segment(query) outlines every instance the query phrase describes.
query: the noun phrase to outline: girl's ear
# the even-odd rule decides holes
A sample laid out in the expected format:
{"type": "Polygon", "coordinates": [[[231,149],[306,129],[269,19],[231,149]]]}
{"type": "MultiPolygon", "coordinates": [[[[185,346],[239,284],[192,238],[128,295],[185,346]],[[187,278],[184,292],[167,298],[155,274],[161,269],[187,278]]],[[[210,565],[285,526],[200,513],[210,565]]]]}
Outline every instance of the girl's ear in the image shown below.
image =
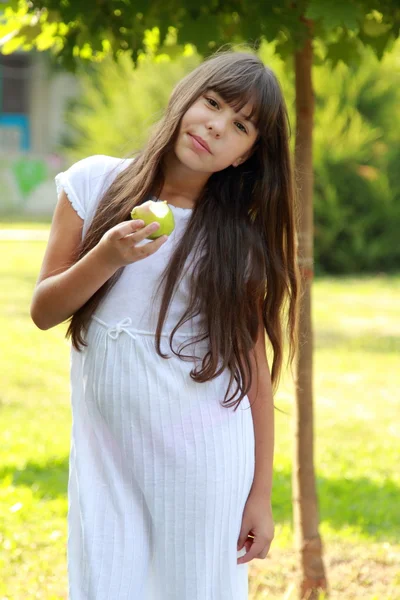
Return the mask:
{"type": "Polygon", "coordinates": [[[245,162],[255,151],[258,146],[259,139],[256,140],[256,141],[250,149],[241,157],[235,160],[232,164],[233,167],[236,167],[245,162]]]}
{"type": "Polygon", "coordinates": [[[253,148],[252,148],[246,152],[242,157],[240,157],[233,162],[231,166],[236,167],[245,162],[251,155],[253,151],[253,148]]]}

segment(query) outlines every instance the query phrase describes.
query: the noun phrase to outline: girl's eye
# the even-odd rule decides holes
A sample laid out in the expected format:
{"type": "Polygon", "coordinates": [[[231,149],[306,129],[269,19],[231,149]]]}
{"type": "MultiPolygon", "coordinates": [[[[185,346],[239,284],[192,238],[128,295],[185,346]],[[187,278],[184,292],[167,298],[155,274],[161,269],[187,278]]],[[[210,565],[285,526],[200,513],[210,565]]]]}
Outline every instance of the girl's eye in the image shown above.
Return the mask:
{"type": "Polygon", "coordinates": [[[208,97],[206,97],[206,99],[212,106],[217,108],[218,107],[218,103],[212,98],[208,97]],[[213,103],[215,104],[212,104],[213,103]]]}
{"type": "Polygon", "coordinates": [[[242,128],[241,131],[245,131],[243,132],[247,133],[247,131],[245,127],[239,122],[237,122],[237,126],[238,125],[242,128]]]}
{"type": "MultiPolygon", "coordinates": [[[[218,108],[219,106],[217,102],[213,98],[209,97],[205,97],[205,98],[209,104],[215,108],[218,108]]],[[[244,127],[242,123],[238,122],[236,122],[239,127],[239,129],[245,133],[247,133],[247,129],[244,127]]]]}

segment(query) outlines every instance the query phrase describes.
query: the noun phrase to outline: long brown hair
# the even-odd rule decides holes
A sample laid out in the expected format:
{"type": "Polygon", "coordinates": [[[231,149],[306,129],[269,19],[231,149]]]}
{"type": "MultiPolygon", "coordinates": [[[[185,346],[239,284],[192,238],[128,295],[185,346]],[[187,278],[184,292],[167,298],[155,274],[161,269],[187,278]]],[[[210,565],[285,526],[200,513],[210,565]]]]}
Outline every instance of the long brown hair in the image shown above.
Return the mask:
{"type": "MultiPolygon", "coordinates": [[[[202,252],[192,276],[189,306],[169,337],[171,348],[176,356],[184,356],[172,349],[172,337],[181,324],[198,314],[203,316],[209,342],[209,350],[203,358],[200,371],[191,370],[191,379],[200,383],[213,379],[228,367],[231,379],[222,405],[237,408],[250,389],[252,378],[250,355],[257,339],[260,309],[264,327],[273,351],[271,374],[273,392],[277,388],[283,360],[283,333],[286,328],[289,340],[289,364],[293,361],[297,339],[297,306],[299,284],[296,255],[296,215],[294,178],[289,147],[290,126],[285,103],[280,86],[273,72],[254,53],[225,51],[214,54],[179,82],[173,90],[163,117],[153,129],[146,145],[128,167],[119,173],[102,197],[78,253],[78,260],[88,253],[111,227],[129,219],[133,207],[160,193],[163,186],[163,159],[173,148],[184,112],[207,90],[214,90],[236,111],[251,101],[259,135],[250,157],[236,168],[230,166],[211,175],[197,199],[186,229],[162,276],[158,291],[165,282],[155,336],[157,353],[166,359],[160,348],[160,336],[174,291],[192,249],[198,246],[202,252]],[[233,394],[227,399],[233,380],[237,383],[233,394]],[[239,391],[239,398],[230,403],[239,391]]],[[[92,315],[103,298],[122,275],[122,267],[72,316],[66,336],[71,338],[73,346],[80,351],[92,315]]]]}

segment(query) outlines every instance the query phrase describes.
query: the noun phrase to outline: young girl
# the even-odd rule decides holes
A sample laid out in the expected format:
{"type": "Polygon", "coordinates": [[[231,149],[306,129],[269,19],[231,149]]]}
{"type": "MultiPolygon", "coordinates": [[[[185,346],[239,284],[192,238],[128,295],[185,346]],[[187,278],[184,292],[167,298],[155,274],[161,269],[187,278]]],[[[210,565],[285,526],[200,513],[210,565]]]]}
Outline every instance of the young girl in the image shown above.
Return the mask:
{"type": "Polygon", "coordinates": [[[100,155],[87,157],[56,177],[58,196],[50,236],[31,306],[32,321],[44,331],[70,318],[71,356],[72,428],[68,496],[68,570],[70,600],[243,600],[248,597],[248,561],[266,557],[274,534],[271,501],[274,434],[272,393],[280,376],[283,349],[283,309],[286,301],[291,363],[296,335],[298,280],[296,267],[294,192],[285,103],[275,75],[251,53],[220,52],[204,62],[174,88],[164,116],[136,158],[121,159],[100,155]],[[175,219],[175,228],[168,238],[146,239],[159,225],[129,219],[132,209],[150,199],[167,202],[175,219]],[[271,343],[273,354],[271,376],[266,358],[265,333],[271,343]]]}

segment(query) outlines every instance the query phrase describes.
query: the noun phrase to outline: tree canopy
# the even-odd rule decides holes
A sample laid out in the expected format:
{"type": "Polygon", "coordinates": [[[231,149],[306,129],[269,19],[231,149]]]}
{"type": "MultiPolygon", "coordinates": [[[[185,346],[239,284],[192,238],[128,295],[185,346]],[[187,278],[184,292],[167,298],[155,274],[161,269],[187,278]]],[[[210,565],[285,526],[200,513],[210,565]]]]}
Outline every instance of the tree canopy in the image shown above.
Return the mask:
{"type": "Polygon", "coordinates": [[[315,62],[330,60],[335,65],[340,59],[347,63],[358,61],[360,45],[372,45],[379,59],[400,32],[400,9],[397,0],[305,0],[292,1],[286,0],[264,2],[260,0],[185,0],[84,0],[6,0],[3,4],[3,13],[0,28],[0,35],[3,53],[10,53],[19,48],[43,50],[51,49],[60,64],[72,71],[80,61],[100,60],[109,53],[115,56],[122,52],[130,52],[134,61],[146,46],[146,31],[158,29],[163,52],[167,51],[176,32],[180,46],[191,42],[201,54],[207,55],[223,45],[247,42],[256,48],[262,38],[277,41],[276,50],[282,58],[291,57],[294,51],[302,46],[309,33],[306,20],[312,21],[315,62]]]}

